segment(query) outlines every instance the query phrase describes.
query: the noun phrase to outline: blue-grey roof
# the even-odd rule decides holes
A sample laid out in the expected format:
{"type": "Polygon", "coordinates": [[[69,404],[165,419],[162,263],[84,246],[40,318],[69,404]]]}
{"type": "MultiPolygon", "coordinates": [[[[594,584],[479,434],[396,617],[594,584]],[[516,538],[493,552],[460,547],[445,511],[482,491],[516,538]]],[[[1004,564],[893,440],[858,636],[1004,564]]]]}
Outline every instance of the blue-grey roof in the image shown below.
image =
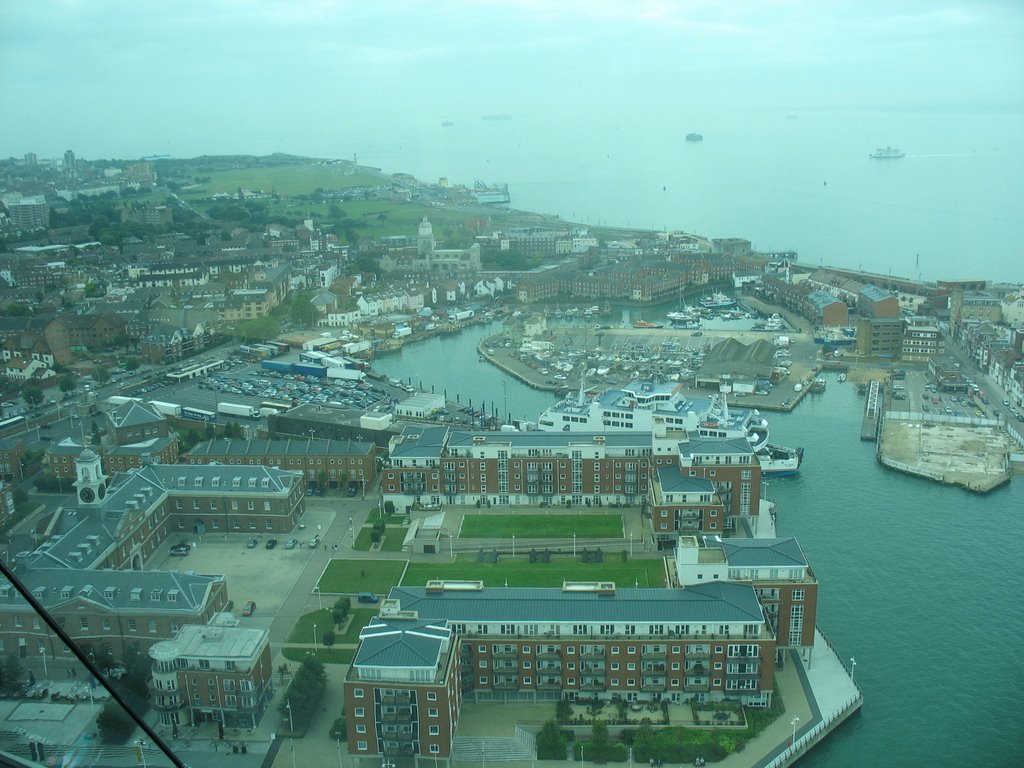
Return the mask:
{"type": "Polygon", "coordinates": [[[377,617],[360,632],[360,642],[357,653],[353,661],[354,665],[374,666],[436,667],[445,648],[450,641],[452,633],[442,622],[405,618],[401,619],[377,617]]]}
{"type": "Polygon", "coordinates": [[[134,426],[165,421],[164,415],[147,403],[133,400],[122,404],[107,412],[108,417],[116,428],[134,426]]]}
{"type": "Polygon", "coordinates": [[[883,289],[873,285],[865,285],[859,292],[860,296],[874,302],[878,302],[886,299],[893,298],[893,294],[889,291],[883,289]]]}
{"type": "Polygon", "coordinates": [[[679,444],[680,455],[684,456],[713,454],[718,455],[725,455],[752,454],[752,449],[748,441],[743,438],[717,438],[696,436],[692,439],[683,440],[679,444]]]}
{"type": "Polygon", "coordinates": [[[278,455],[299,456],[330,456],[369,455],[373,447],[371,443],[357,441],[314,438],[285,439],[216,440],[199,443],[186,454],[191,457],[264,456],[278,455]]]}
{"type": "Polygon", "coordinates": [[[390,455],[392,459],[420,458],[439,458],[447,440],[448,428],[444,426],[424,425],[407,425],[398,439],[393,439],[390,448],[390,455]]]}
{"type": "Polygon", "coordinates": [[[826,291],[817,290],[808,294],[806,298],[808,302],[815,306],[818,310],[836,303],[844,303],[834,295],[826,291]]]}
{"type": "Polygon", "coordinates": [[[717,581],[678,589],[652,588],[617,589],[613,594],[567,591],[557,588],[519,588],[485,587],[481,590],[428,592],[425,587],[394,587],[389,597],[400,600],[402,609],[417,611],[421,619],[445,619],[451,622],[503,622],[552,623],[606,621],[610,623],[651,621],[679,623],[698,622],[739,622],[762,623],[761,607],[750,585],[717,581]]]}
{"type": "Polygon", "coordinates": [[[678,467],[657,467],[657,476],[663,492],[668,493],[694,493],[698,492],[709,493],[715,493],[714,483],[708,478],[692,477],[680,474],[678,467]]]}
{"type": "Polygon", "coordinates": [[[807,566],[808,562],[796,537],[770,538],[724,538],[704,536],[705,546],[723,548],[729,567],[786,567],[807,566]]]}
{"type": "Polygon", "coordinates": [[[513,446],[531,446],[568,449],[570,445],[588,444],[595,445],[595,437],[600,438],[599,443],[606,446],[637,447],[650,448],[651,440],[650,432],[609,431],[579,432],[557,432],[537,431],[515,432],[481,432],[453,431],[448,443],[451,448],[473,447],[475,439],[482,439],[484,444],[507,444],[513,446]]]}

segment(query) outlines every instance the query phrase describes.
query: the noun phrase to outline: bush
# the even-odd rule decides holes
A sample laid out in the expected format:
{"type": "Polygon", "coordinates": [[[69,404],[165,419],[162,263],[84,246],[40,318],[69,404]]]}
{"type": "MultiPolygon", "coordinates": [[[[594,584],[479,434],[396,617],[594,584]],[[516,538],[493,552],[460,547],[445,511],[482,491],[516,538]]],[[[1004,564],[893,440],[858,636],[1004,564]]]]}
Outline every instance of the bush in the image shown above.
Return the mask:
{"type": "Polygon", "coordinates": [[[347,731],[345,718],[343,716],[336,719],[333,723],[329,731],[330,738],[335,741],[347,741],[347,731]]]}
{"type": "Polygon", "coordinates": [[[325,647],[330,648],[334,644],[336,640],[336,634],[332,631],[328,631],[323,634],[322,642],[325,647]]]}

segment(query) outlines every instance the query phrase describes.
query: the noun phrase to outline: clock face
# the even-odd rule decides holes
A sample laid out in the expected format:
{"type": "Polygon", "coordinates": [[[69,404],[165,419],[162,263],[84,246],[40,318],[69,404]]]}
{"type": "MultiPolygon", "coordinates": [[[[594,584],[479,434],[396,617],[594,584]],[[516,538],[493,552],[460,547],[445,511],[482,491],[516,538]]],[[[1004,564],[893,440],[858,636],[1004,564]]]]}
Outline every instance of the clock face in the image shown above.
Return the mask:
{"type": "Polygon", "coordinates": [[[105,484],[101,483],[97,490],[98,498],[102,500],[105,496],[106,492],[105,484]]]}
{"type": "Polygon", "coordinates": [[[80,490],[79,495],[80,500],[85,503],[91,503],[95,498],[95,492],[90,488],[84,488],[80,490]]]}

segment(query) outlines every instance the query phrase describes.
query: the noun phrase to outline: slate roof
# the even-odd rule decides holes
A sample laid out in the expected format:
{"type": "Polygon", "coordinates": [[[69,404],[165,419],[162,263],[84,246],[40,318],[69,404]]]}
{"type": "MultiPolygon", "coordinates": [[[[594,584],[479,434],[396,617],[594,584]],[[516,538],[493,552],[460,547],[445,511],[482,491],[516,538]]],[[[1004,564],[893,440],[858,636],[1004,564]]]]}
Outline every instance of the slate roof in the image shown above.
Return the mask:
{"type": "Polygon", "coordinates": [[[715,493],[714,483],[709,479],[681,475],[679,469],[673,466],[656,468],[659,482],[664,493],[715,493]]]}
{"type": "Polygon", "coordinates": [[[720,547],[725,553],[728,565],[732,567],[806,567],[809,563],[796,537],[770,538],[731,538],[723,539],[711,536],[704,536],[704,545],[710,547],[720,547]]]}
{"type": "Polygon", "coordinates": [[[392,441],[390,455],[392,459],[431,458],[439,458],[447,440],[448,428],[444,426],[422,425],[410,425],[403,428],[401,439],[392,441]]]}
{"type": "Polygon", "coordinates": [[[692,439],[683,440],[679,444],[679,451],[681,456],[702,455],[712,454],[719,455],[748,455],[752,453],[751,444],[743,437],[729,438],[717,438],[696,436],[692,439]]]}
{"type": "Polygon", "coordinates": [[[218,440],[199,443],[186,454],[191,457],[208,457],[212,458],[242,455],[247,456],[287,455],[292,456],[325,456],[368,455],[373,448],[373,444],[359,441],[312,438],[286,439],[218,440]]]}
{"type": "Polygon", "coordinates": [[[719,581],[676,589],[652,588],[618,588],[613,595],[567,591],[557,588],[520,588],[486,587],[477,591],[427,592],[425,587],[394,587],[388,597],[400,600],[402,610],[416,610],[421,619],[446,620],[450,622],[517,622],[540,623],[593,622],[665,622],[680,623],[703,622],[734,622],[763,623],[761,608],[753,589],[749,585],[719,581]]]}
{"type": "Polygon", "coordinates": [[[122,404],[107,412],[108,417],[113,424],[115,428],[138,426],[155,422],[165,421],[165,416],[155,408],[147,403],[133,400],[122,404]]]}
{"type": "Polygon", "coordinates": [[[442,622],[417,619],[397,619],[386,617],[377,617],[360,632],[360,644],[353,664],[365,666],[437,667],[444,651],[450,642],[453,632],[442,622]]]}

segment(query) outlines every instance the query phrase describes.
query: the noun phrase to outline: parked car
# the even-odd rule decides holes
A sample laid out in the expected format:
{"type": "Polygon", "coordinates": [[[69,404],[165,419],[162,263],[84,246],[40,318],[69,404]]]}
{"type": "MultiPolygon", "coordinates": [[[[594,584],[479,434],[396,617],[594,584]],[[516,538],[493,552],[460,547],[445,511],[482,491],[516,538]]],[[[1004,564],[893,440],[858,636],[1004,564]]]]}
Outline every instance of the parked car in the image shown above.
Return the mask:
{"type": "Polygon", "coordinates": [[[360,603],[375,603],[379,602],[379,597],[375,594],[371,592],[362,592],[358,594],[357,601],[360,603]]]}
{"type": "Polygon", "coordinates": [[[254,612],[256,607],[256,603],[250,600],[245,603],[242,610],[242,616],[251,616],[254,612]]]}
{"type": "Polygon", "coordinates": [[[278,543],[278,539],[268,539],[264,547],[269,550],[274,549],[278,543]]]}
{"type": "Polygon", "coordinates": [[[294,549],[298,544],[298,540],[294,538],[290,538],[292,539],[287,540],[285,546],[286,549],[294,549]]]}
{"type": "Polygon", "coordinates": [[[257,546],[257,540],[253,538],[254,539],[249,539],[246,543],[246,547],[250,549],[255,549],[257,546]]]}
{"type": "Polygon", "coordinates": [[[181,544],[175,545],[170,548],[170,556],[177,556],[181,557],[189,555],[191,547],[188,543],[183,543],[181,544]]]}
{"type": "Polygon", "coordinates": [[[309,542],[309,548],[314,549],[319,545],[320,539],[319,535],[315,535],[309,542]]]}

